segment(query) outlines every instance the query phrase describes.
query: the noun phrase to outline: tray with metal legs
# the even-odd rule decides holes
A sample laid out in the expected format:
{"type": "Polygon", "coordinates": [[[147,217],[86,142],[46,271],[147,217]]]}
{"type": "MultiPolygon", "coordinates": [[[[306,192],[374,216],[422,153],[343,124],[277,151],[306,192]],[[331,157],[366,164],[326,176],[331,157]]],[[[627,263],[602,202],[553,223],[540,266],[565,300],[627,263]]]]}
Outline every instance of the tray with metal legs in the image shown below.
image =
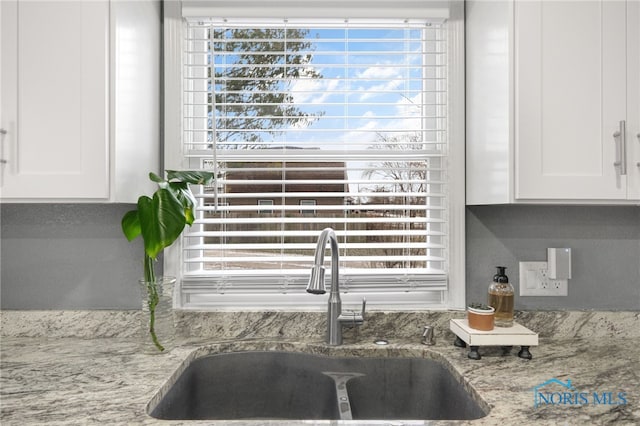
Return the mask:
{"type": "Polygon", "coordinates": [[[520,346],[519,357],[525,359],[532,359],[532,355],[528,348],[538,345],[538,334],[519,324],[514,322],[513,327],[496,327],[492,330],[488,331],[482,331],[471,328],[468,324],[467,319],[452,319],[450,322],[450,329],[456,336],[454,343],[455,346],[463,348],[469,347],[468,358],[476,360],[482,359],[478,348],[485,346],[500,346],[503,351],[503,355],[509,354],[513,346],[520,346]]]}

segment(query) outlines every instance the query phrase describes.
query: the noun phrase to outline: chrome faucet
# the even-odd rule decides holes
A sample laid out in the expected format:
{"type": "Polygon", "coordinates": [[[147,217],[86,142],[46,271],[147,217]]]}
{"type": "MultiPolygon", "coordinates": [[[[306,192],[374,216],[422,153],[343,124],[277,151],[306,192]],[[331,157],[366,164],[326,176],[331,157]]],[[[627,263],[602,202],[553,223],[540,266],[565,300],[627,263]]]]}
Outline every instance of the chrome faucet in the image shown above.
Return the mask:
{"type": "Polygon", "coordinates": [[[342,327],[355,327],[363,324],[366,305],[366,300],[363,298],[362,310],[360,313],[356,312],[342,314],[339,286],[339,262],[338,243],[335,232],[332,228],[325,228],[319,236],[315,252],[315,260],[312,269],[309,283],[306,290],[310,293],[315,294],[326,294],[324,275],[325,269],[323,265],[324,261],[324,255],[327,242],[330,242],[332,258],[331,259],[331,288],[328,302],[326,342],[330,345],[341,345],[343,340],[342,337],[342,327]]]}

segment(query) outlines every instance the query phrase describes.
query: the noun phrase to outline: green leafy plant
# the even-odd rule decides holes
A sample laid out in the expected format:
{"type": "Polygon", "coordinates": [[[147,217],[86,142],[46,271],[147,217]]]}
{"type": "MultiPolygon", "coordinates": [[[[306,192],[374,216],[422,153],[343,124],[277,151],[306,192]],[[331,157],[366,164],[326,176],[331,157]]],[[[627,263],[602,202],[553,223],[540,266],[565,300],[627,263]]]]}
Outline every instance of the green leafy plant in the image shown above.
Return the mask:
{"type": "Polygon", "coordinates": [[[468,307],[474,309],[484,311],[491,311],[493,308],[487,305],[481,303],[475,302],[468,304],[468,307]]]}
{"type": "Polygon", "coordinates": [[[144,280],[147,286],[149,311],[150,315],[149,326],[149,332],[155,347],[161,352],[165,348],[159,343],[155,330],[155,309],[159,301],[154,265],[159,254],[167,247],[173,244],[187,225],[191,226],[195,219],[195,207],[197,202],[189,186],[190,184],[209,185],[214,179],[213,173],[202,171],[166,171],[166,180],[153,173],[149,173],[149,178],[158,184],[158,188],[151,198],[145,195],[140,196],[137,203],[137,209],[129,211],[123,216],[121,224],[124,235],[130,242],[141,235],[144,242],[144,280]]]}

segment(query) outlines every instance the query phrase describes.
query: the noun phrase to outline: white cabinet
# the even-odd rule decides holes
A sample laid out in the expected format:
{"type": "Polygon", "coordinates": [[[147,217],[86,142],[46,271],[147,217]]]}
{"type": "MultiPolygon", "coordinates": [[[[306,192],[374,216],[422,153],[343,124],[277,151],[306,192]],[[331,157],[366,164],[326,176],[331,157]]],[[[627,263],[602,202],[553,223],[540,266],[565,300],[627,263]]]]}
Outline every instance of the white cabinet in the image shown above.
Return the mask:
{"type": "Polygon", "coordinates": [[[8,0],[0,2],[0,93],[2,98],[0,107],[1,151],[0,195],[3,201],[135,201],[132,191],[141,192],[146,186],[147,172],[158,169],[159,150],[160,36],[160,2],[113,2],[97,0],[69,1],[20,1],[8,0]],[[134,25],[133,17],[140,18],[134,25]]]}
{"type": "Polygon", "coordinates": [[[627,124],[626,143],[628,199],[640,201],[640,1],[627,1],[627,8],[627,102],[627,124]]]}
{"type": "Polygon", "coordinates": [[[10,1],[2,3],[2,128],[6,130],[2,142],[2,158],[6,161],[2,175],[2,198],[46,197],[93,198],[107,198],[109,194],[108,178],[109,174],[108,92],[109,50],[108,38],[109,22],[109,4],[105,2],[51,2],[10,1]]]}
{"type": "Polygon", "coordinates": [[[467,4],[467,165],[467,204],[529,202],[589,202],[626,203],[640,200],[640,142],[636,136],[640,131],[640,68],[637,61],[640,56],[640,3],[636,1],[512,1],[495,2],[471,1],[467,4]]]}

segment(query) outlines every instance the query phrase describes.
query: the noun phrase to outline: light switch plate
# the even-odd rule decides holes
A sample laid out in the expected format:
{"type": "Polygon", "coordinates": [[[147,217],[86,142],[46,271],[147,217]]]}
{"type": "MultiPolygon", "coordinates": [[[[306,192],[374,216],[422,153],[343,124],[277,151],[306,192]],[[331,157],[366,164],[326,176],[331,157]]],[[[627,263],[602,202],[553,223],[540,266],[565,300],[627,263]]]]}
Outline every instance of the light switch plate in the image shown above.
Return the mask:
{"type": "Polygon", "coordinates": [[[548,275],[548,262],[519,262],[520,279],[519,292],[520,296],[568,296],[568,280],[564,279],[551,279],[548,275]]]}

